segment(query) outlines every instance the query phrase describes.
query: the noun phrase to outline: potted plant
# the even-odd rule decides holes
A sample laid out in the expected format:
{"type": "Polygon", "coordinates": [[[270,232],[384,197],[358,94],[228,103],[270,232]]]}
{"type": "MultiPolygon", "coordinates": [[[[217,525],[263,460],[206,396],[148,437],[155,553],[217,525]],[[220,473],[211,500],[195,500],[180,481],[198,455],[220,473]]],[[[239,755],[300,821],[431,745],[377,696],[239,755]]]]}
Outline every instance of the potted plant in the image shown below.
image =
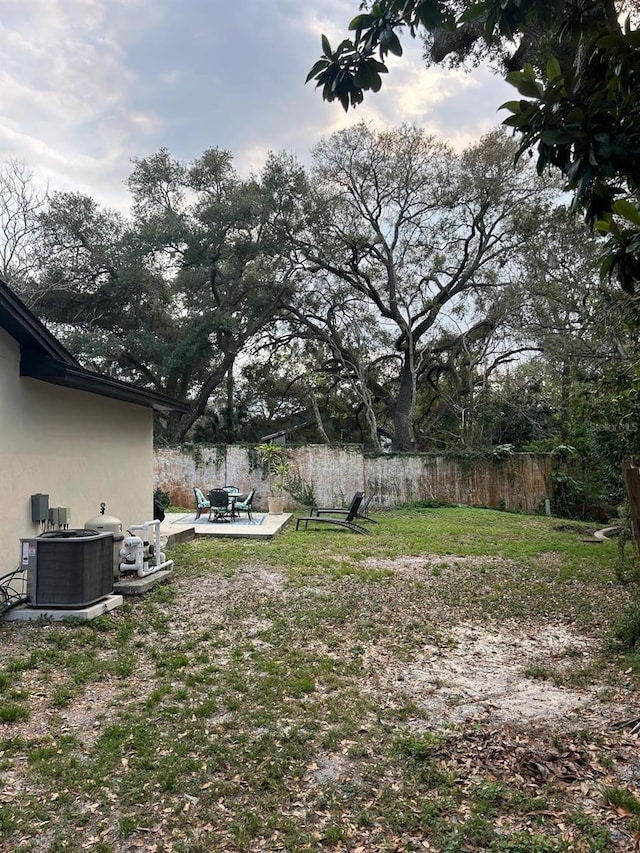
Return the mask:
{"type": "Polygon", "coordinates": [[[268,505],[270,514],[282,514],[285,500],[284,493],[291,468],[284,458],[282,446],[271,443],[259,444],[256,449],[260,456],[260,460],[265,469],[269,486],[268,505]]]}

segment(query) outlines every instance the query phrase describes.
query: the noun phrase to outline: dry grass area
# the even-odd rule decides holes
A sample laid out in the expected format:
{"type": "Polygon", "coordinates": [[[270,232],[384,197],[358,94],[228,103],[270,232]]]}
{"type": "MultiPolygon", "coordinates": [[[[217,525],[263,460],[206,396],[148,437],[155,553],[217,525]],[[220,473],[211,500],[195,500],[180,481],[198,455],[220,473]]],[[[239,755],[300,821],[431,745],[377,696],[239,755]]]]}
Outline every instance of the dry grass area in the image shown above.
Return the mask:
{"type": "Polygon", "coordinates": [[[630,589],[617,584],[610,568],[615,552],[550,535],[549,522],[492,515],[474,543],[452,550],[447,535],[448,514],[430,516],[431,533],[447,541],[439,549],[424,535],[423,514],[396,514],[366,542],[345,532],[302,533],[289,530],[274,543],[197,542],[177,547],[174,581],[90,624],[0,624],[2,722],[0,726],[0,851],[130,853],[214,853],[218,851],[416,851],[521,853],[626,853],[640,846],[640,752],[631,721],[640,716],[636,663],[604,646],[604,630],[630,597],[630,589]],[[539,534],[539,547],[518,558],[519,524],[529,526],[528,541],[539,534]],[[496,547],[495,518],[506,526],[496,547]]]}

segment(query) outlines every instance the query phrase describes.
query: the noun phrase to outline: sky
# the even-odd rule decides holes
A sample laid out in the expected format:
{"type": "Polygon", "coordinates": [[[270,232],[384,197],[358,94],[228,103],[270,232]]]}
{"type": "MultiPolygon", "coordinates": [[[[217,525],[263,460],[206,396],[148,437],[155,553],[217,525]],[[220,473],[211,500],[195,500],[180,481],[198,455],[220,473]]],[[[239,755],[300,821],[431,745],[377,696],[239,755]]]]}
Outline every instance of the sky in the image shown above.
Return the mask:
{"type": "Polygon", "coordinates": [[[165,146],[175,158],[189,163],[213,146],[230,151],[239,175],[259,172],[269,151],[287,151],[308,164],[311,147],[324,136],[364,119],[376,129],[405,123],[417,125],[462,149],[501,122],[500,104],[513,97],[513,90],[488,70],[475,70],[472,74],[423,68],[420,43],[405,39],[405,57],[394,61],[380,93],[365,95],[365,103],[346,114],[337,102],[325,103],[313,83],[304,84],[309,68],[320,57],[320,34],[325,33],[333,46],[346,37],[348,23],[358,11],[359,0],[0,0],[0,164],[12,158],[22,161],[52,188],[87,193],[102,205],[127,212],[129,199],[125,184],[135,158],[145,157],[165,146]]]}

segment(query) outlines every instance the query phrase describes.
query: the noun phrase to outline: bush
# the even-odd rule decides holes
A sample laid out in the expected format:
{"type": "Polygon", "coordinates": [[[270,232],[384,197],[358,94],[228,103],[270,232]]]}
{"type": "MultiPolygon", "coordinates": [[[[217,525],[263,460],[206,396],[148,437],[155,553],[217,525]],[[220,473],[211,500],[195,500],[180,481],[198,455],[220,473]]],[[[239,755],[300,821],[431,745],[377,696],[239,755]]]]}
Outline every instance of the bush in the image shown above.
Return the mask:
{"type": "Polygon", "coordinates": [[[620,651],[635,651],[640,649],[640,598],[636,598],[620,616],[612,628],[610,634],[609,641],[611,646],[620,651]]]}

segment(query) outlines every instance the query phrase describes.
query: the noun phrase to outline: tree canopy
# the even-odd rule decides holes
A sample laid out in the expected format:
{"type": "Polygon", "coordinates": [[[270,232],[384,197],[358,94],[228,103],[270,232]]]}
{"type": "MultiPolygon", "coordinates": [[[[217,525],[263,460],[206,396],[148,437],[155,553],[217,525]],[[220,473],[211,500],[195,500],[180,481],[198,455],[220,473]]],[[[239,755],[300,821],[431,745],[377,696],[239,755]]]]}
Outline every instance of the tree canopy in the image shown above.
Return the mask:
{"type": "Polygon", "coordinates": [[[600,272],[617,277],[625,291],[632,293],[640,278],[640,42],[637,0],[576,0],[461,0],[377,0],[361,4],[362,11],[348,25],[354,37],[345,39],[333,50],[326,36],[322,35],[322,56],[312,67],[306,80],[315,80],[326,101],[338,100],[346,110],[361,103],[366,91],[377,92],[381,88],[387,54],[402,55],[402,33],[424,37],[430,62],[442,62],[453,55],[462,61],[481,57],[498,58],[508,81],[515,86],[520,97],[502,105],[511,114],[503,121],[520,136],[519,154],[537,149],[537,167],[540,174],[550,167],[557,168],[564,177],[566,188],[574,193],[574,207],[582,210],[589,226],[609,235],[600,272]]]}
{"type": "Polygon", "coordinates": [[[378,417],[393,432],[395,448],[407,451],[417,447],[415,431],[419,419],[427,431],[449,406],[442,389],[447,382],[456,387],[457,395],[473,381],[469,362],[480,352],[494,370],[511,347],[498,346],[493,360],[488,352],[505,324],[504,296],[518,275],[518,259],[527,240],[540,226],[557,192],[524,163],[512,169],[514,143],[497,130],[459,156],[444,143],[414,127],[405,126],[376,133],[361,122],[353,128],[333,134],[314,148],[312,182],[314,189],[308,228],[294,240],[310,274],[289,303],[289,316],[300,334],[325,343],[330,354],[325,369],[348,378],[365,412],[370,440],[375,446],[378,417]]]}

